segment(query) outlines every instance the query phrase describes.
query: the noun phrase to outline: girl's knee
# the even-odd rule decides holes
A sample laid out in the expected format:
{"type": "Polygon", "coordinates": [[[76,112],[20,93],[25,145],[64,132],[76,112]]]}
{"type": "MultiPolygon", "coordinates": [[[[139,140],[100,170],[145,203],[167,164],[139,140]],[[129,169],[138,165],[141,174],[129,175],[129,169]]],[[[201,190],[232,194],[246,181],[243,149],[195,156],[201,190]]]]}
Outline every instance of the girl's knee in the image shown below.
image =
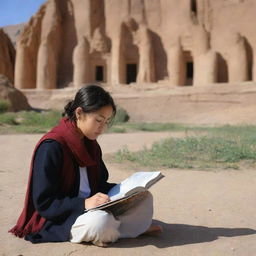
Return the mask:
{"type": "Polygon", "coordinates": [[[120,223],[118,222],[120,221],[116,220],[112,214],[105,211],[99,210],[98,209],[94,220],[93,223],[89,223],[94,226],[95,229],[103,230],[106,229],[114,228],[118,227],[120,223]]]}
{"type": "Polygon", "coordinates": [[[118,239],[120,234],[119,233],[118,229],[120,225],[120,221],[115,219],[113,215],[112,214],[105,211],[97,211],[97,218],[95,218],[94,222],[89,225],[91,225],[90,229],[93,234],[94,234],[94,238],[93,241],[109,242],[113,242],[117,240],[118,239]]]}
{"type": "Polygon", "coordinates": [[[119,233],[118,229],[120,225],[120,221],[115,219],[112,214],[101,210],[95,211],[90,211],[83,215],[79,217],[75,224],[73,226],[71,231],[72,239],[71,241],[77,241],[79,242],[84,241],[88,242],[91,241],[98,242],[96,241],[107,242],[112,242],[116,241],[119,237],[119,233]]]}

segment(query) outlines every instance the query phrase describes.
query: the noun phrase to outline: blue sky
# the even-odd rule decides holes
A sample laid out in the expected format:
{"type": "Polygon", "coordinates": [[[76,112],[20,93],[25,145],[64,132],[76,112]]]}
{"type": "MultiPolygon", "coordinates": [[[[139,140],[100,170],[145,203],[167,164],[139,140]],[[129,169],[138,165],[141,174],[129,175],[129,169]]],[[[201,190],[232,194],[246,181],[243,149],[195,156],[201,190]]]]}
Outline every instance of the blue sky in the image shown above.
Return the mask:
{"type": "Polygon", "coordinates": [[[25,22],[27,22],[33,14],[35,14],[39,8],[46,0],[0,0],[0,27],[8,25],[13,25],[25,22]]]}

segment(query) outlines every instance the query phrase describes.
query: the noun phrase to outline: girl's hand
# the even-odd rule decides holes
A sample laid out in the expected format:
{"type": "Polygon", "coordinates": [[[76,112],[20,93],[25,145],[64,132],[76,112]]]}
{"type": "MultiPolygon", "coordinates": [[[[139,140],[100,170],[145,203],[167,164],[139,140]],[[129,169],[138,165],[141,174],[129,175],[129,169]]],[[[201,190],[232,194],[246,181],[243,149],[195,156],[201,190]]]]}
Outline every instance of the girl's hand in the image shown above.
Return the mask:
{"type": "Polygon", "coordinates": [[[99,193],[96,194],[89,198],[85,199],[85,209],[88,210],[96,207],[102,204],[106,203],[110,201],[109,196],[105,194],[99,192],[99,193]]]}

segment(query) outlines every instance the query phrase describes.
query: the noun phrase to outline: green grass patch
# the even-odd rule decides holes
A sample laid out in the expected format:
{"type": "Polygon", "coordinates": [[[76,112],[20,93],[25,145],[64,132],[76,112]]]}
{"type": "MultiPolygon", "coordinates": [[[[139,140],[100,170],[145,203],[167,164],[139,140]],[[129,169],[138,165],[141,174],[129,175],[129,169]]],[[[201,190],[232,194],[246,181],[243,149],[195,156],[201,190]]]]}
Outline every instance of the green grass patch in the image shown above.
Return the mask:
{"type": "MultiPolygon", "coordinates": [[[[52,127],[56,125],[61,117],[61,111],[44,111],[40,112],[32,111],[22,111],[20,112],[8,112],[0,113],[0,134],[13,133],[42,133],[48,130],[52,127]]],[[[118,109],[117,116],[111,127],[106,131],[109,133],[121,133],[141,131],[155,132],[160,131],[183,131],[191,129],[195,129],[187,126],[177,124],[169,123],[140,123],[128,122],[128,118],[126,111],[122,109],[118,109]]]]}
{"type": "Polygon", "coordinates": [[[123,133],[126,132],[130,132],[143,131],[152,132],[171,131],[183,131],[192,130],[196,129],[188,126],[172,123],[148,123],[144,122],[140,123],[134,122],[124,122],[122,123],[115,123],[109,128],[107,132],[110,133],[114,133],[119,130],[123,133]]]}
{"type": "Polygon", "coordinates": [[[20,112],[9,112],[1,113],[0,116],[0,132],[1,134],[12,133],[44,133],[57,124],[61,117],[61,112],[57,111],[44,111],[40,112],[32,111],[22,111],[20,112]]]}
{"type": "Polygon", "coordinates": [[[170,123],[145,123],[141,122],[143,123],[131,123],[127,124],[127,127],[133,130],[146,131],[152,132],[159,131],[178,131],[187,129],[183,126],[178,124],[170,123]]]}
{"type": "Polygon", "coordinates": [[[128,163],[138,166],[150,167],[150,169],[163,168],[176,168],[189,169],[196,168],[203,169],[222,168],[226,169],[230,168],[234,169],[238,169],[246,164],[246,167],[255,167],[256,161],[256,126],[223,126],[216,128],[207,128],[208,134],[203,136],[192,136],[181,138],[170,138],[156,143],[149,149],[145,148],[138,152],[132,152],[125,148],[116,153],[114,157],[114,161],[121,163],[128,163]]]}
{"type": "MultiPolygon", "coordinates": [[[[242,167],[256,168],[256,126],[250,125],[246,125],[234,126],[228,125],[216,127],[205,127],[184,125],[169,123],[134,123],[125,121],[121,118],[111,126],[108,132],[120,133],[140,131],[155,132],[163,131],[178,132],[184,132],[184,138],[170,138],[156,143],[150,148],[145,148],[138,152],[132,152],[125,148],[116,153],[112,158],[117,162],[130,164],[151,169],[162,168],[205,169],[222,168],[226,169],[230,168],[234,169],[238,169],[242,167]]],[[[40,112],[30,111],[22,111],[17,113],[9,112],[0,113],[0,134],[21,133],[45,133],[58,123],[61,117],[61,111],[44,111],[40,112]]]]}

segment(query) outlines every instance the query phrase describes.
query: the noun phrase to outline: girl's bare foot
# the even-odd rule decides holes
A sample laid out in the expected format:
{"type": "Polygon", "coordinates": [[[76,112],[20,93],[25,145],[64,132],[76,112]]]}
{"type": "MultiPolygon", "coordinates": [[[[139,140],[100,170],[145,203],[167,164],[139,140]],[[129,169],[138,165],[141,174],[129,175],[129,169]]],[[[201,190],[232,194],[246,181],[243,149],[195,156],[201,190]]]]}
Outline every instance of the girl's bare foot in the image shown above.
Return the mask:
{"type": "Polygon", "coordinates": [[[146,231],[142,234],[149,235],[158,235],[162,233],[163,231],[163,230],[162,226],[158,225],[154,225],[152,224],[147,231],[146,231]]]}
{"type": "Polygon", "coordinates": [[[108,243],[97,241],[93,241],[92,243],[97,246],[100,247],[108,247],[108,243]]]}

